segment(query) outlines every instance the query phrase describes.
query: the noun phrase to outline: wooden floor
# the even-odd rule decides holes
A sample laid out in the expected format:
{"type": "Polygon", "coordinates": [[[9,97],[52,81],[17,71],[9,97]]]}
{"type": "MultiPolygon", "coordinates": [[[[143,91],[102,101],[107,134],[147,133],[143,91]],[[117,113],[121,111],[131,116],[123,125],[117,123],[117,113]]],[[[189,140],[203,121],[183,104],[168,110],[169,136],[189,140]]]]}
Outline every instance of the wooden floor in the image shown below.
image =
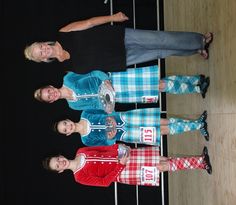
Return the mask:
{"type": "Polygon", "coordinates": [[[169,136],[168,141],[168,151],[169,155],[188,154],[186,155],[200,154],[205,144],[208,147],[213,167],[213,175],[208,175],[206,171],[188,171],[169,174],[169,191],[170,205],[232,205],[236,203],[236,0],[164,0],[165,30],[171,30],[194,31],[204,33],[211,30],[214,34],[214,40],[210,49],[210,56],[209,60],[204,60],[198,55],[190,57],[171,57],[166,59],[166,67],[167,75],[176,74],[204,74],[210,77],[211,83],[206,98],[202,99],[200,95],[171,96],[167,95],[167,108],[169,116],[175,115],[182,116],[189,118],[197,118],[204,110],[208,111],[208,128],[210,135],[210,141],[206,142],[198,132],[176,136],[169,136]]]}

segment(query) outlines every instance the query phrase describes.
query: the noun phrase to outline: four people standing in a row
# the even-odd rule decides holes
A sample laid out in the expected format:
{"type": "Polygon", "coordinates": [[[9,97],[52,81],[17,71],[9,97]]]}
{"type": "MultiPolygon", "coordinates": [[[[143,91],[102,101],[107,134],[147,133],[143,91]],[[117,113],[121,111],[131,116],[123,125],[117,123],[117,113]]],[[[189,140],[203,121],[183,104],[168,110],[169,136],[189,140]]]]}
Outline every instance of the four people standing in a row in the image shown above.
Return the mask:
{"type": "Polygon", "coordinates": [[[212,33],[203,34],[191,32],[174,32],[143,30],[124,28],[120,26],[112,26],[102,25],[111,22],[122,22],[129,19],[122,11],[113,15],[96,17],[71,23],[60,29],[57,41],[43,42],[36,42],[25,48],[25,57],[36,62],[50,62],[55,60],[65,63],[65,68],[70,71],[64,77],[62,87],[56,88],[50,85],[39,88],[35,91],[34,96],[37,100],[50,103],[62,99],[66,100],[70,108],[77,110],[84,110],[78,123],[67,120],[58,122],[55,127],[59,133],[69,135],[74,132],[79,132],[84,144],[93,147],[80,148],[72,161],[62,156],[49,157],[44,162],[44,167],[60,173],[67,169],[72,170],[76,181],[86,185],[99,186],[108,186],[115,181],[128,184],[159,186],[159,172],[166,171],[173,171],[187,169],[206,169],[210,175],[212,170],[207,148],[205,147],[201,156],[181,158],[170,158],[159,156],[159,148],[160,136],[166,134],[176,134],[193,130],[199,130],[206,140],[210,140],[206,121],[207,115],[205,111],[197,120],[178,119],[180,118],[161,119],[159,108],[141,109],[119,113],[114,111],[115,103],[153,103],[158,101],[159,92],[178,94],[200,93],[204,99],[210,82],[210,78],[203,75],[187,76],[170,76],[160,79],[159,66],[151,66],[139,68],[126,69],[127,66],[170,56],[185,56],[199,53],[204,59],[208,59],[209,55],[208,48],[213,39],[212,33]],[[115,144],[118,141],[147,144],[156,146],[134,149],[130,149],[127,145],[115,144]],[[144,176],[147,172],[152,175],[151,179],[144,176]],[[185,165],[188,160],[188,166],[185,165]]]}

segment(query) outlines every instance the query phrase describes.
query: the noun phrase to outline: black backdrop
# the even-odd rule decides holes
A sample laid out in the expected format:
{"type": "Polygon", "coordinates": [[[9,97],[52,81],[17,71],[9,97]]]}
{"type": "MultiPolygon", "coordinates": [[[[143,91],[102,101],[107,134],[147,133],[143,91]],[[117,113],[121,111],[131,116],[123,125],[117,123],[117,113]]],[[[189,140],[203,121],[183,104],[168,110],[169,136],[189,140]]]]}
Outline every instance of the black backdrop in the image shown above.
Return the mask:
{"type": "MultiPolygon", "coordinates": [[[[48,84],[56,85],[60,86],[64,74],[61,69],[63,65],[55,62],[49,64],[41,63],[36,63],[28,61],[24,58],[23,51],[26,45],[36,41],[41,41],[54,40],[59,28],[68,23],[79,19],[83,19],[99,15],[108,15],[110,11],[109,3],[104,5],[104,0],[69,0],[65,1],[51,0],[33,0],[29,1],[25,0],[1,0],[1,17],[2,21],[1,30],[3,34],[1,45],[2,54],[1,63],[1,93],[2,97],[1,104],[1,157],[0,172],[1,200],[5,200],[4,204],[69,204],[73,203],[102,204],[114,204],[114,189],[113,185],[108,188],[100,188],[83,186],[75,183],[71,173],[67,172],[60,175],[48,172],[42,169],[41,164],[41,160],[50,153],[62,153],[69,157],[73,157],[78,147],[82,146],[79,136],[74,135],[69,139],[58,135],[52,131],[51,127],[54,121],[68,117],[78,121],[80,112],[69,109],[65,102],[58,102],[51,104],[43,104],[38,102],[33,99],[33,91],[40,86],[48,84]]],[[[137,28],[148,29],[156,29],[156,0],[136,0],[136,22],[137,28]]],[[[140,204],[156,204],[160,199],[160,193],[158,188],[144,187],[140,187],[140,204]]],[[[135,204],[135,187],[119,185],[118,190],[119,204],[135,204]]],[[[133,27],[132,14],[133,16],[132,4],[132,0],[114,0],[114,12],[122,11],[130,17],[129,21],[124,24],[128,27],[133,27]]],[[[119,106],[120,110],[132,108],[119,106]]]]}

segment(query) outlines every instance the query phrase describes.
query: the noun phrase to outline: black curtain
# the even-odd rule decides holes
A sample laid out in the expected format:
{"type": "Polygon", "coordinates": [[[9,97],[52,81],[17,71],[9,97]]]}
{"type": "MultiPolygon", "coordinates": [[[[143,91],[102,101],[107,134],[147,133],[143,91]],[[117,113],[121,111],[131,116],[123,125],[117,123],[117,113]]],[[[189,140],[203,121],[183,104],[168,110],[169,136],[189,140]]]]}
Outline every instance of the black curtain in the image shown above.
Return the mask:
{"type": "MultiPolygon", "coordinates": [[[[114,189],[113,185],[107,188],[88,187],[75,183],[71,172],[67,172],[59,175],[45,171],[41,165],[41,160],[50,153],[62,153],[69,157],[73,158],[75,153],[78,148],[83,146],[79,136],[73,135],[69,139],[52,132],[52,126],[53,122],[67,117],[76,120],[80,118],[80,112],[69,109],[65,102],[58,102],[51,104],[45,104],[37,102],[33,98],[33,93],[35,89],[43,85],[51,84],[60,86],[64,74],[60,63],[54,62],[49,64],[32,62],[25,60],[23,52],[25,46],[35,41],[41,41],[54,40],[59,28],[68,23],[77,20],[99,15],[106,15],[110,14],[109,0],[108,4],[104,4],[104,0],[68,0],[64,1],[52,0],[33,0],[29,1],[23,0],[1,0],[1,16],[3,21],[1,25],[3,36],[1,44],[2,52],[1,65],[1,129],[1,159],[0,172],[1,200],[4,200],[4,204],[72,204],[76,203],[85,204],[114,204],[114,189]]],[[[142,29],[156,29],[156,0],[138,0],[136,3],[136,27],[142,29]]],[[[160,199],[160,192],[159,188],[146,187],[140,187],[140,203],[145,205],[157,203],[160,199]]],[[[136,204],[135,193],[135,187],[126,185],[119,185],[118,190],[119,204],[136,204]]],[[[133,17],[132,0],[114,0],[114,12],[122,11],[130,17],[130,21],[123,23],[128,27],[133,27],[133,17]]],[[[132,104],[130,107],[123,105],[118,109],[122,110],[134,108],[132,104]]]]}

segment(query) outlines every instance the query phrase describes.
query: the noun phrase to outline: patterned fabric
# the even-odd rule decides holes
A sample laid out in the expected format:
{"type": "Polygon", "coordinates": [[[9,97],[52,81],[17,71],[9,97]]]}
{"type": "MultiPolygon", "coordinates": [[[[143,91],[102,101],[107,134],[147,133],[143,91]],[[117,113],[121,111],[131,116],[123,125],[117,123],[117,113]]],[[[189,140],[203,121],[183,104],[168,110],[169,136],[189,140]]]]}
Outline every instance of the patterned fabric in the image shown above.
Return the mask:
{"type": "Polygon", "coordinates": [[[200,76],[169,76],[162,79],[165,83],[166,85],[164,89],[164,92],[168,93],[177,94],[181,94],[196,93],[200,93],[200,89],[199,85],[197,85],[199,82],[200,76]]]}
{"type": "Polygon", "coordinates": [[[153,66],[149,66],[149,67],[127,69],[127,71],[123,72],[114,72],[110,73],[111,81],[113,86],[116,93],[116,102],[129,103],[137,102],[140,103],[157,102],[158,97],[159,93],[159,69],[157,65],[153,66]]]}
{"type": "Polygon", "coordinates": [[[169,123],[172,124],[180,122],[188,122],[189,120],[188,119],[176,118],[169,118],[169,123]]]}
{"type": "Polygon", "coordinates": [[[190,169],[205,169],[206,164],[205,163],[204,158],[203,156],[200,156],[196,157],[189,157],[175,158],[169,159],[169,171],[187,170],[190,169]]]}
{"type": "Polygon", "coordinates": [[[125,167],[117,179],[118,182],[126,184],[135,185],[157,186],[159,186],[159,171],[153,172],[152,183],[144,183],[143,177],[143,169],[146,168],[155,169],[159,162],[159,149],[158,147],[150,146],[151,147],[146,147],[134,149],[131,149],[130,156],[130,158],[125,167]]]}
{"type": "Polygon", "coordinates": [[[124,112],[113,112],[112,114],[108,114],[103,111],[99,110],[87,110],[82,112],[81,116],[81,120],[87,120],[88,127],[86,135],[81,135],[81,139],[83,143],[88,146],[92,146],[111,145],[118,141],[122,141],[130,143],[139,143],[153,145],[160,145],[160,108],[146,108],[144,109],[140,109],[132,110],[124,112]],[[116,122],[116,133],[114,138],[108,139],[107,135],[111,128],[107,124],[107,117],[112,117],[116,122]]]}
{"type": "Polygon", "coordinates": [[[116,145],[106,146],[96,146],[79,148],[77,151],[76,156],[81,155],[85,156],[85,161],[84,165],[74,172],[74,177],[76,182],[86,185],[93,186],[101,186],[105,187],[110,186],[112,182],[115,182],[117,178],[120,174],[123,169],[124,169],[125,165],[120,164],[118,161],[118,144],[114,144],[116,145]]]}
{"type": "Polygon", "coordinates": [[[182,134],[181,133],[190,131],[199,130],[203,125],[203,123],[202,123],[197,120],[183,120],[183,122],[179,122],[181,121],[174,123],[172,123],[168,125],[169,129],[170,135],[178,134],[182,134]]]}
{"type": "Polygon", "coordinates": [[[200,77],[199,75],[189,76],[182,76],[178,75],[176,76],[172,76],[166,77],[170,80],[176,81],[176,80],[180,83],[185,83],[194,85],[198,85],[200,82],[200,77]]]}
{"type": "Polygon", "coordinates": [[[140,109],[124,112],[121,113],[122,120],[125,122],[123,128],[125,131],[125,133],[120,140],[125,142],[134,143],[140,143],[154,145],[160,145],[160,109],[158,108],[147,108],[145,109],[140,109]],[[145,136],[145,132],[147,133],[145,136]]]}
{"type": "Polygon", "coordinates": [[[100,101],[98,97],[95,95],[98,93],[98,89],[101,84],[104,80],[108,80],[108,75],[103,72],[96,70],[86,74],[78,74],[71,72],[69,72],[64,76],[63,81],[63,86],[68,88],[73,91],[74,99],[75,100],[67,100],[68,104],[71,109],[78,110],[85,110],[98,109],[103,110],[103,106],[100,101]]]}
{"type": "MultiPolygon", "coordinates": [[[[115,143],[116,141],[116,136],[112,139],[108,139],[107,134],[107,129],[106,120],[109,115],[110,114],[105,113],[105,111],[99,110],[86,110],[81,113],[81,120],[83,120],[87,121],[87,130],[86,134],[80,136],[83,143],[87,146],[94,146],[111,145],[115,143]]],[[[112,117],[114,116],[115,120],[116,120],[117,124],[121,125],[124,123],[119,119],[121,119],[119,114],[118,113],[114,113],[113,112],[112,117]]],[[[120,132],[116,134],[119,135],[119,139],[123,132],[120,132]]]]}

